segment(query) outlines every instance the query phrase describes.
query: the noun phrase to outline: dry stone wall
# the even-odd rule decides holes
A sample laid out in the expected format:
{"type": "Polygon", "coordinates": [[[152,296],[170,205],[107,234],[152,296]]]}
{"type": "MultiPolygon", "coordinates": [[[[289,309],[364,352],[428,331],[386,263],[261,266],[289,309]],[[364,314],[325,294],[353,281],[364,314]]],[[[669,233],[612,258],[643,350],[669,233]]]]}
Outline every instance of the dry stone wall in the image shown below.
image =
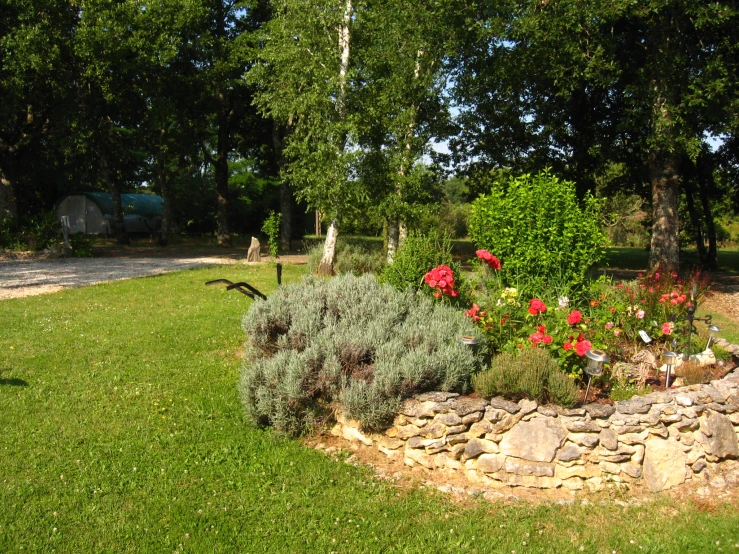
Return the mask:
{"type": "Polygon", "coordinates": [[[581,408],[566,409],[529,400],[513,402],[498,397],[488,400],[460,396],[454,393],[434,392],[418,395],[404,402],[392,426],[382,435],[363,433],[357,423],[341,417],[332,432],[349,440],[361,442],[409,465],[434,470],[460,472],[473,483],[491,486],[515,486],[598,490],[610,481],[629,485],[642,482],[653,492],[661,491],[707,474],[714,474],[722,465],[733,468],[728,480],[739,486],[739,472],[730,460],[739,458],[739,372],[735,371],[720,380],[656,393],[609,405],[589,404],[581,408]]]}

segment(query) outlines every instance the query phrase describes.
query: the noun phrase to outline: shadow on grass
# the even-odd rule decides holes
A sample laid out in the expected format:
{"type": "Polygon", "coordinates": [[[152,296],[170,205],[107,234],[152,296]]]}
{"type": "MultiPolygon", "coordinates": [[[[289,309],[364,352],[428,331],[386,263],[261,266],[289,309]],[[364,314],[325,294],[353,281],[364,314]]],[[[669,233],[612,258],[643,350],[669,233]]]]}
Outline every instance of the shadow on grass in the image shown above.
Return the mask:
{"type": "Polygon", "coordinates": [[[0,387],[5,385],[10,386],[16,386],[27,387],[29,383],[24,380],[15,378],[5,379],[0,377],[0,387]]]}

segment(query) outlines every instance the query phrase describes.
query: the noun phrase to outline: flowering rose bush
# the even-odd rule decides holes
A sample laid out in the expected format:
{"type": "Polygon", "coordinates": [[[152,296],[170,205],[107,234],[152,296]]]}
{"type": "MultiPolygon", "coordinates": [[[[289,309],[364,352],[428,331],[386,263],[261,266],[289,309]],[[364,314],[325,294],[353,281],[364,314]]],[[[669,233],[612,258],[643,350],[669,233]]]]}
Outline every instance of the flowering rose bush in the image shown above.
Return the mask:
{"type": "Polygon", "coordinates": [[[447,265],[440,265],[426,273],[424,279],[425,283],[433,290],[433,297],[440,298],[444,295],[454,298],[458,296],[459,292],[455,290],[454,275],[453,271],[447,265]]]}
{"type": "Polygon", "coordinates": [[[496,257],[486,250],[482,249],[476,251],[477,257],[484,262],[490,267],[495,270],[500,270],[502,266],[500,260],[496,257]]]}

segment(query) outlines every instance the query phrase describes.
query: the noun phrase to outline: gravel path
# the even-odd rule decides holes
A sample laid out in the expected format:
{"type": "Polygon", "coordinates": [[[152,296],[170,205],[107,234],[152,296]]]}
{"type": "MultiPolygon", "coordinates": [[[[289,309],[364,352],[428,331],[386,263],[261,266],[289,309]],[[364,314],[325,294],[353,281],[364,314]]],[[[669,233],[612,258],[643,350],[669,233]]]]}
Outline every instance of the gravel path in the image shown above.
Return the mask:
{"type": "Polygon", "coordinates": [[[236,264],[238,260],[226,257],[210,256],[160,258],[79,258],[33,259],[20,260],[0,259],[0,299],[15,298],[54,292],[67,288],[87,286],[102,282],[161,274],[168,272],[209,265],[236,264]]]}

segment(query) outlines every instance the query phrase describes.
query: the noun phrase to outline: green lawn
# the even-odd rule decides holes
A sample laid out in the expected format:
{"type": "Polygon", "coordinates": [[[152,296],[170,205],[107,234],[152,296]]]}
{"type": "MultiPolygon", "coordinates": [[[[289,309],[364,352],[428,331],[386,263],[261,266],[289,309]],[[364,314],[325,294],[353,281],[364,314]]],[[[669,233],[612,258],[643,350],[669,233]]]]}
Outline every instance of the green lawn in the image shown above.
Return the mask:
{"type": "MultiPolygon", "coordinates": [[[[222,277],[248,281],[267,293],[275,287],[274,267],[228,266],[119,282],[0,303],[0,552],[195,552],[509,552],[708,552],[733,550],[739,539],[739,514],[732,505],[708,509],[665,497],[642,507],[623,508],[612,502],[568,506],[515,504],[507,507],[480,502],[464,507],[441,495],[416,489],[406,492],[372,478],[371,474],[245,423],[237,392],[242,334],[239,322],[251,301],[237,292],[202,285],[205,281],[222,277]]],[[[285,280],[296,280],[304,269],[286,266],[285,280]]]]}

